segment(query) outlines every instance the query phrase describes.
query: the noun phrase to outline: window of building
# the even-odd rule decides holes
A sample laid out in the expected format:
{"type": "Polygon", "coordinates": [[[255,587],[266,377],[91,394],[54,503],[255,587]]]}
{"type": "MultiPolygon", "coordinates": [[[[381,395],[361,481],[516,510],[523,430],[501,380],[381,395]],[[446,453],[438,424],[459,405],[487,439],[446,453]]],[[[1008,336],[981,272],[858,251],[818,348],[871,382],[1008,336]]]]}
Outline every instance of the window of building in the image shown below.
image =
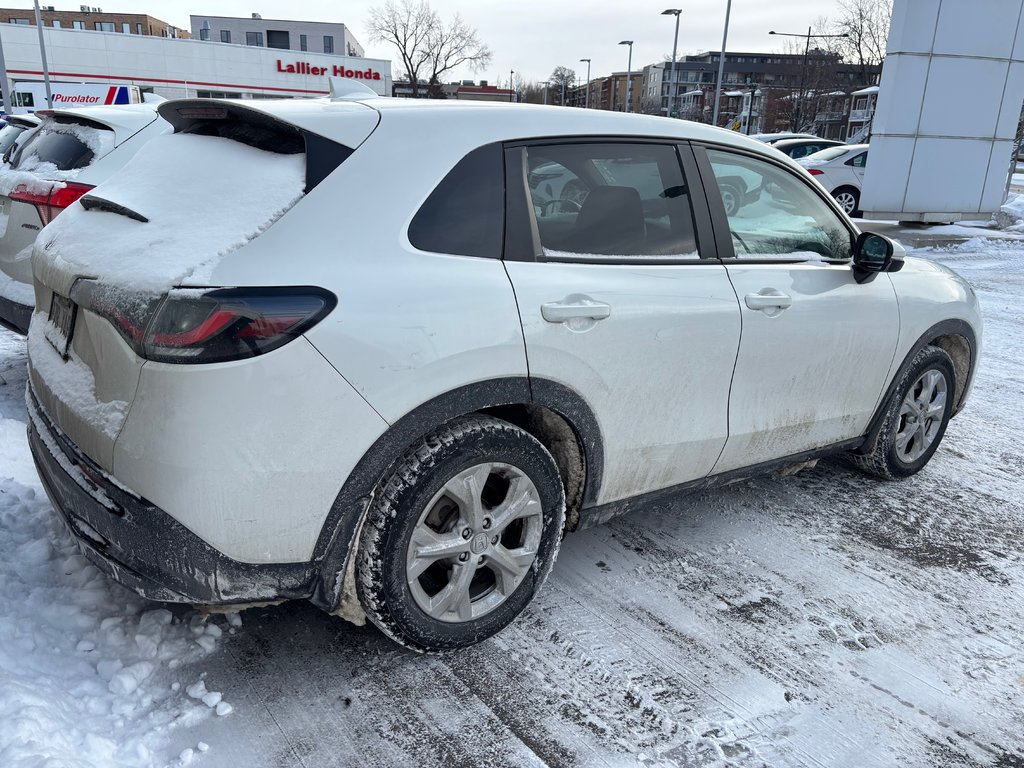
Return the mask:
{"type": "Polygon", "coordinates": [[[53,20],[52,25],[55,28],[61,28],[62,25],[60,20],[53,20]]]}
{"type": "Polygon", "coordinates": [[[290,50],[290,42],[288,31],[271,30],[267,30],[267,48],[290,50]]]}
{"type": "Polygon", "coordinates": [[[251,46],[264,47],[263,32],[250,32],[246,32],[246,45],[251,46]]]}
{"type": "Polygon", "coordinates": [[[25,18],[10,18],[8,22],[12,24],[29,25],[30,23],[29,19],[25,18]]]}
{"type": "Polygon", "coordinates": [[[236,99],[241,98],[241,92],[231,92],[211,91],[197,90],[196,93],[197,98],[225,98],[236,99]]]}
{"type": "Polygon", "coordinates": [[[201,28],[199,31],[199,39],[202,41],[209,41],[209,36],[210,30],[207,28],[201,28]]]}
{"type": "Polygon", "coordinates": [[[326,36],[326,34],[323,38],[323,52],[331,54],[334,53],[334,40],[333,36],[326,36]]]}
{"type": "Polygon", "coordinates": [[[219,34],[221,43],[231,43],[231,34],[230,30],[221,30],[219,34]]]}
{"type": "Polygon", "coordinates": [[[665,145],[636,145],[624,143],[574,144],[531,147],[528,151],[528,183],[533,211],[545,259],[565,261],[593,261],[647,259],[670,261],[698,259],[698,250],[690,201],[674,147],[665,145]]]}
{"type": "Polygon", "coordinates": [[[131,34],[131,27],[130,23],[125,22],[123,23],[122,24],[122,30],[121,28],[122,33],[127,34],[131,34]]]}
{"type": "Polygon", "coordinates": [[[308,51],[308,40],[306,34],[300,34],[299,39],[300,51],[308,51]]]}
{"type": "Polygon", "coordinates": [[[142,35],[143,33],[143,27],[142,23],[137,23],[136,26],[136,34],[142,35]]]}
{"type": "Polygon", "coordinates": [[[95,22],[95,29],[98,31],[112,32],[116,30],[113,22],[95,22]]]}
{"type": "Polygon", "coordinates": [[[82,21],[74,21],[72,22],[74,30],[75,29],[84,30],[85,28],[85,23],[82,21]]]}

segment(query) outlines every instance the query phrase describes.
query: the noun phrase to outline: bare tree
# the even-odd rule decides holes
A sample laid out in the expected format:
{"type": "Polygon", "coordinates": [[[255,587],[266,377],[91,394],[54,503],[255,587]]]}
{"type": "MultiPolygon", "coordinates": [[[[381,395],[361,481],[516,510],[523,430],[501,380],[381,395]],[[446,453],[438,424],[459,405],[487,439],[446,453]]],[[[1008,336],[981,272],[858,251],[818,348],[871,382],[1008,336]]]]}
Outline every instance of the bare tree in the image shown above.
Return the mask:
{"type": "Polygon", "coordinates": [[[559,103],[564,106],[563,102],[563,94],[565,94],[565,100],[568,100],[568,95],[571,91],[577,78],[574,70],[563,66],[557,66],[549,77],[549,81],[559,103]]]}
{"type": "Polygon", "coordinates": [[[492,56],[490,49],[478,38],[476,29],[470,26],[456,13],[446,25],[425,0],[389,0],[384,5],[370,10],[367,28],[371,40],[391,43],[398,51],[405,77],[410,84],[413,98],[420,97],[424,81],[429,96],[441,97],[441,76],[464,65],[476,72],[490,64],[492,56]]]}
{"type": "Polygon", "coordinates": [[[847,38],[837,38],[837,50],[845,60],[860,67],[862,84],[870,84],[870,68],[882,62],[885,54],[892,11],[892,0],[838,0],[839,15],[832,21],[832,29],[835,34],[847,34],[847,38]]]}

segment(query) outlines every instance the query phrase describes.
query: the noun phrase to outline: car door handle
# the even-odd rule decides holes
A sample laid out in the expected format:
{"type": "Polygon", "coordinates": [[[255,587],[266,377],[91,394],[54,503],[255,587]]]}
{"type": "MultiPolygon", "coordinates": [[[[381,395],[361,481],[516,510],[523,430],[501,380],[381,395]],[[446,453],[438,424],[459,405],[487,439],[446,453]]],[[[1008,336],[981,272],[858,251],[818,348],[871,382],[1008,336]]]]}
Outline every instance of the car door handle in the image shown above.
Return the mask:
{"type": "Polygon", "coordinates": [[[744,298],[744,302],[749,309],[756,310],[767,310],[776,309],[780,310],[789,308],[793,302],[790,296],[777,289],[771,288],[765,288],[757,293],[747,294],[744,298]]]}
{"type": "Polygon", "coordinates": [[[596,301],[586,296],[575,294],[561,301],[542,304],[541,313],[544,320],[553,323],[564,323],[574,319],[580,319],[601,320],[609,317],[611,313],[611,306],[606,303],[596,301]]]}

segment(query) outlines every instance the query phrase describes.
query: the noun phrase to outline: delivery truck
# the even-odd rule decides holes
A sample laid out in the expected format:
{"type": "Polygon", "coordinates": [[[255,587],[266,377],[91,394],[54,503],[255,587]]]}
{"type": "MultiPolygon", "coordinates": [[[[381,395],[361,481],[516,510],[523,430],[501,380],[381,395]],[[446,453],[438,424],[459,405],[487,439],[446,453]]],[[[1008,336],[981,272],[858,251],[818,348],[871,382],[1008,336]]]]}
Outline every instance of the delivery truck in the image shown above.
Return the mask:
{"type": "MultiPolygon", "coordinates": [[[[143,101],[139,87],[127,84],[51,82],[52,107],[62,109],[91,106],[139,103],[143,101]]],[[[48,108],[46,97],[46,91],[44,82],[27,81],[16,83],[12,89],[12,99],[7,112],[11,114],[25,114],[48,108]]]]}

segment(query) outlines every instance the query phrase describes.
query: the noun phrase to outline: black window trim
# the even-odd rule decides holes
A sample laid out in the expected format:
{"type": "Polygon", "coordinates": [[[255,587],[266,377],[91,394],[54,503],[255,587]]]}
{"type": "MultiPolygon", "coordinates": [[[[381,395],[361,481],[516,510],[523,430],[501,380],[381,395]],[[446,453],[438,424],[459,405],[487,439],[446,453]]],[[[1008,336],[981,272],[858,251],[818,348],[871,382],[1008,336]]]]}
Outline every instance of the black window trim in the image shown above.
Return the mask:
{"type": "Polygon", "coordinates": [[[721,266],[721,262],[704,188],[688,142],[677,137],[663,137],[616,135],[576,135],[572,136],[549,136],[505,142],[506,194],[506,223],[504,259],[510,261],[568,264],[586,264],[616,266],[721,266]],[[584,257],[549,259],[544,256],[528,185],[527,148],[571,144],[647,144],[663,146],[674,149],[689,195],[698,255],[698,259],[675,259],[660,257],[634,257],[593,259],[584,257]]]}
{"type": "MultiPolygon", "coordinates": [[[[717,182],[706,150],[710,149],[744,156],[770,164],[785,172],[804,185],[831,208],[850,236],[851,252],[849,257],[842,259],[825,259],[826,265],[847,266],[852,265],[852,247],[859,233],[848,221],[847,216],[832,197],[803,178],[785,163],[763,154],[727,144],[703,141],[690,142],[705,190],[717,188],[717,182]]],[[[719,256],[726,264],[806,264],[808,259],[781,257],[777,259],[757,258],[745,258],[736,256],[725,209],[720,196],[706,195],[716,233],[722,233],[722,237],[716,237],[719,256]]]]}

